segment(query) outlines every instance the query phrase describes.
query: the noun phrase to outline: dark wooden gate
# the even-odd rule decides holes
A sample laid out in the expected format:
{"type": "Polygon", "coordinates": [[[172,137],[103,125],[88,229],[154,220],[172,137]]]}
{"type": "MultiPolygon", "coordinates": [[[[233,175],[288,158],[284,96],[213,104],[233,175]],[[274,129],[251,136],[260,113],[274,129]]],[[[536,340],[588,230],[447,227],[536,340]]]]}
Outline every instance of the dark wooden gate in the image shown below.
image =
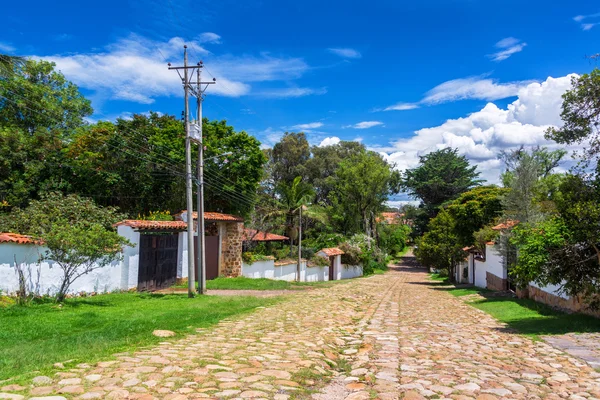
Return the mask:
{"type": "MultiPolygon", "coordinates": [[[[218,263],[219,257],[219,236],[205,236],[206,256],[205,255],[206,265],[206,279],[211,280],[217,278],[219,275],[219,267],[218,263]]],[[[200,275],[197,260],[196,258],[196,282],[200,275]]],[[[198,254],[197,242],[195,240],[194,245],[195,254],[198,254]]]]}
{"type": "Polygon", "coordinates": [[[157,290],[170,287],[176,282],[177,272],[178,234],[162,234],[152,235],[140,234],[140,255],[138,275],[138,290],[143,291],[157,290]]]}
{"type": "Polygon", "coordinates": [[[334,263],[335,257],[329,257],[330,262],[329,267],[329,280],[335,280],[334,273],[334,263]]]}

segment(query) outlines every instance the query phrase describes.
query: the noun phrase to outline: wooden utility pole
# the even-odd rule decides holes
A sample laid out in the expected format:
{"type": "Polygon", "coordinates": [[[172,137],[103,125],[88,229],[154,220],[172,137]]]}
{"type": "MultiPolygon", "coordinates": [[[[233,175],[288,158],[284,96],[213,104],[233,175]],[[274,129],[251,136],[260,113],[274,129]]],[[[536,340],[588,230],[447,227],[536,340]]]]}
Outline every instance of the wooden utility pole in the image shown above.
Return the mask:
{"type": "MultiPolygon", "coordinates": [[[[186,139],[185,144],[186,166],[186,192],[187,214],[187,236],[188,258],[188,296],[193,298],[195,290],[194,283],[195,277],[194,236],[193,207],[193,182],[191,152],[191,144],[193,140],[199,143],[200,151],[202,155],[201,116],[202,91],[200,85],[204,83],[216,83],[214,82],[200,82],[200,76],[199,71],[202,66],[201,62],[194,66],[188,66],[187,47],[188,46],[184,45],[184,66],[172,67],[170,63],[168,64],[169,70],[176,70],[181,79],[184,90],[184,100],[185,104],[184,119],[186,139]],[[198,116],[200,128],[200,133],[198,138],[198,130],[197,123],[194,127],[194,137],[190,129],[189,96],[190,92],[198,98],[198,116]],[[198,78],[196,82],[192,82],[190,78],[194,76],[194,70],[196,70],[198,78]],[[183,75],[179,72],[183,69],[183,75]],[[197,90],[192,86],[196,85],[197,90]]],[[[201,209],[199,206],[199,213],[198,220],[202,222],[202,229],[198,229],[198,236],[202,238],[202,245],[199,244],[199,250],[204,256],[203,245],[204,234],[203,203],[201,209]]],[[[203,271],[204,262],[199,261],[197,265],[202,266],[201,271],[203,271]]],[[[199,181],[203,182],[203,177],[200,172],[199,181]]],[[[199,285],[201,285],[200,281],[203,280],[204,276],[199,277],[199,285]]],[[[202,203],[201,196],[198,203],[202,203]]],[[[198,165],[202,164],[201,160],[198,165]]]]}

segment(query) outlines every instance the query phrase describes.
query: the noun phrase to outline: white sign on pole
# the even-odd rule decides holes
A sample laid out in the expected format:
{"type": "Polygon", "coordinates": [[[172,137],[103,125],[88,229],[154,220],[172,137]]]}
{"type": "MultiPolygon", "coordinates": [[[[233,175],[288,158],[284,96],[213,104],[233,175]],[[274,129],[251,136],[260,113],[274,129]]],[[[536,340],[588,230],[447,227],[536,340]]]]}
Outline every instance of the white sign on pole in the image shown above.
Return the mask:
{"type": "Polygon", "coordinates": [[[202,134],[202,128],[199,124],[191,123],[189,129],[190,138],[198,142],[201,142],[202,134]]]}

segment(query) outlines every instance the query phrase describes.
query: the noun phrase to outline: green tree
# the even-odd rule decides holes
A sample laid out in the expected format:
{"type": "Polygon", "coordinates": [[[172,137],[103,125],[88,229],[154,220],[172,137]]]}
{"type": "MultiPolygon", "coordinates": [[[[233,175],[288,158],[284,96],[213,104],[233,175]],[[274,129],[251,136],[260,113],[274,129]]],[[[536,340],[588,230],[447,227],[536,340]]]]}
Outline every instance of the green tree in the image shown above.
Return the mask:
{"type": "Polygon", "coordinates": [[[0,202],[8,205],[4,208],[24,207],[31,198],[38,198],[41,193],[54,190],[69,190],[69,177],[64,168],[64,158],[62,152],[66,142],[77,128],[86,124],[85,118],[91,114],[90,102],[83,97],[76,86],[66,80],[62,74],[55,71],[53,63],[17,60],[10,60],[14,68],[10,74],[0,77],[0,202]]]}
{"type": "Polygon", "coordinates": [[[429,225],[428,230],[421,238],[417,239],[417,245],[415,249],[415,255],[418,261],[425,267],[446,270],[450,279],[454,281],[454,271],[459,262],[465,259],[466,254],[462,249],[459,238],[456,232],[456,222],[447,210],[441,210],[436,217],[432,219],[429,225]]]}
{"type": "Polygon", "coordinates": [[[15,69],[21,67],[27,60],[23,57],[4,54],[0,54],[0,77],[6,77],[10,75],[14,74],[15,69]]]}
{"type": "Polygon", "coordinates": [[[425,212],[419,215],[415,225],[415,231],[418,235],[424,232],[430,219],[434,217],[443,204],[456,198],[462,193],[480,184],[482,180],[478,179],[480,173],[476,171],[476,166],[471,166],[466,157],[459,155],[457,149],[446,148],[420,156],[419,166],[405,171],[402,178],[402,187],[411,197],[421,199],[421,207],[425,212]]]}
{"type": "Polygon", "coordinates": [[[0,223],[11,231],[30,235],[42,241],[46,251],[42,256],[42,260],[52,260],[62,269],[63,277],[56,296],[57,301],[63,301],[72,283],[82,276],[107,265],[119,258],[123,247],[130,244],[126,239],[117,234],[112,225],[123,217],[113,208],[100,208],[91,200],[74,195],[64,196],[59,193],[51,193],[38,200],[33,200],[26,209],[15,209],[9,216],[5,216],[0,223]]]}
{"type": "Polygon", "coordinates": [[[300,176],[305,177],[306,163],[310,157],[310,147],[308,142],[304,133],[290,133],[286,132],[280,141],[273,148],[270,153],[270,159],[272,175],[272,179],[275,187],[279,183],[284,182],[289,185],[293,182],[296,177],[300,176]]]}
{"type": "MultiPolygon", "coordinates": [[[[184,177],[185,147],[185,134],[182,122],[172,116],[150,113],[150,115],[135,115],[129,120],[118,119],[116,123],[101,122],[78,131],[66,152],[72,185],[72,191],[95,198],[99,204],[118,206],[131,217],[157,210],[177,211],[185,207],[185,181],[184,177]]],[[[203,122],[205,153],[205,202],[207,211],[217,211],[245,215],[250,211],[262,173],[262,166],[265,160],[258,141],[244,132],[237,132],[224,121],[209,121],[205,118],[203,122]],[[226,156],[220,156],[227,153],[233,153],[226,156]]]]}
{"type": "Polygon", "coordinates": [[[76,85],[68,81],[61,73],[54,70],[55,64],[50,62],[27,60],[22,66],[17,68],[14,74],[10,74],[6,79],[0,79],[0,112],[0,126],[12,126],[20,128],[31,134],[42,129],[60,137],[67,137],[76,129],[85,124],[85,118],[92,114],[91,102],[83,97],[76,85]]]}
{"type": "Polygon", "coordinates": [[[591,73],[572,78],[572,88],[563,94],[563,99],[561,117],[563,122],[563,126],[559,128],[550,128],[546,133],[546,137],[562,144],[570,144],[586,142],[583,155],[584,160],[588,161],[597,157],[600,152],[600,103],[598,100],[600,97],[600,70],[596,67],[591,73]]]}
{"type": "Polygon", "coordinates": [[[334,190],[335,182],[335,174],[341,162],[351,156],[366,152],[366,148],[363,144],[353,141],[340,141],[339,143],[323,147],[313,146],[311,150],[312,156],[306,163],[306,173],[308,180],[313,186],[315,190],[315,203],[327,205],[332,205],[328,195],[334,190]]]}
{"type": "Polygon", "coordinates": [[[457,237],[459,241],[458,243],[461,247],[474,245],[475,241],[474,234],[485,226],[491,223],[501,215],[502,211],[502,198],[509,190],[492,186],[484,186],[475,188],[463,193],[447,207],[448,213],[453,218],[457,237]]]}
{"type": "Polygon", "coordinates": [[[335,174],[334,189],[330,192],[329,199],[333,205],[331,209],[333,222],[339,232],[346,234],[355,233],[361,231],[372,237],[377,217],[385,207],[385,203],[390,195],[398,192],[398,171],[392,171],[391,166],[376,152],[366,151],[348,157],[339,164],[335,174]]]}

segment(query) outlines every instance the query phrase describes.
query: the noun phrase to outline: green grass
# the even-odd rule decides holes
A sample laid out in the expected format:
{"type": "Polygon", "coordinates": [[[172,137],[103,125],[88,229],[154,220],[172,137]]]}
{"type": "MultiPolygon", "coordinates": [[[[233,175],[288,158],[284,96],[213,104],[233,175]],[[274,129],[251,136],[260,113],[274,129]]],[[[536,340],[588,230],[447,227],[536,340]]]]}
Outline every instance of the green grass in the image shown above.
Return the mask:
{"type": "MultiPolygon", "coordinates": [[[[327,287],[339,283],[348,282],[348,280],[340,281],[303,282],[292,282],[262,278],[232,277],[234,278],[223,277],[219,277],[212,280],[207,281],[206,284],[208,290],[298,290],[307,287],[327,287]]],[[[174,285],[173,288],[187,288],[187,283],[183,283],[178,285],[174,285]]]]}
{"type": "Polygon", "coordinates": [[[485,298],[467,303],[489,314],[501,322],[506,323],[509,328],[537,340],[543,335],[555,335],[569,333],[600,332],[600,319],[588,315],[577,313],[566,313],[552,308],[544,304],[536,302],[530,299],[521,299],[513,297],[499,296],[488,290],[471,287],[465,288],[440,289],[445,290],[456,296],[464,296],[477,293],[481,294],[485,298]]]}
{"type": "Polygon", "coordinates": [[[188,299],[186,295],[165,295],[141,293],[120,293],[83,298],[68,299],[62,307],[54,303],[35,304],[26,307],[13,305],[0,308],[0,380],[15,376],[28,377],[34,370],[38,374],[50,373],[53,363],[73,360],[69,365],[109,358],[114,353],[133,350],[142,346],[151,345],[163,340],[152,335],[154,329],[172,330],[180,336],[195,332],[195,328],[208,327],[227,317],[250,311],[258,307],[275,303],[277,299],[239,296],[233,297],[209,296],[188,299]]]}
{"type": "Polygon", "coordinates": [[[439,273],[430,273],[429,276],[431,280],[439,282],[449,282],[448,276],[447,275],[443,275],[439,273]]]}

